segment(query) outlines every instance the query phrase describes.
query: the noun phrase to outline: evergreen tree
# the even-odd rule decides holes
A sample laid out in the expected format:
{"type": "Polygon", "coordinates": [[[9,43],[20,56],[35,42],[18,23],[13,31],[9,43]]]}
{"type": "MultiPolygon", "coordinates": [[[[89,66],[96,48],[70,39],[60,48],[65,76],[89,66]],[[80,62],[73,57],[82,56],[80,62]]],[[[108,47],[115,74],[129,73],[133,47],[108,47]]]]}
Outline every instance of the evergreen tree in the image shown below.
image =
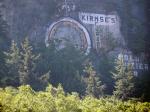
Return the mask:
{"type": "Polygon", "coordinates": [[[12,41],[11,45],[10,50],[9,52],[4,52],[4,53],[6,56],[6,63],[9,68],[9,72],[12,74],[16,74],[17,76],[18,72],[19,65],[20,59],[20,51],[17,45],[18,44],[14,42],[16,41],[12,41]]]}
{"type": "Polygon", "coordinates": [[[133,67],[130,63],[127,67],[126,77],[128,81],[128,87],[126,92],[127,96],[132,96],[135,89],[135,83],[133,69],[133,67]]]}
{"type": "Polygon", "coordinates": [[[25,40],[21,47],[22,47],[21,50],[17,47],[17,45],[13,40],[9,51],[10,52],[4,52],[6,57],[6,64],[8,68],[8,76],[3,78],[3,84],[5,80],[6,85],[10,84],[11,85],[17,86],[19,83],[20,80],[20,84],[29,84],[29,82],[32,86],[33,87],[37,89],[47,86],[49,82],[50,72],[48,72],[45,74],[39,77],[36,75],[35,77],[35,72],[37,75],[37,71],[35,70],[36,66],[36,64],[35,62],[38,58],[38,56],[35,56],[32,52],[32,48],[29,44],[29,42],[26,38],[25,40]],[[32,79],[32,84],[28,81],[31,81],[32,79]],[[38,84],[38,88],[37,87],[38,84]]]}
{"type": "Polygon", "coordinates": [[[40,57],[35,55],[34,55],[32,51],[33,50],[31,45],[30,47],[29,41],[26,37],[24,41],[21,45],[22,50],[21,53],[21,61],[19,67],[20,65],[19,70],[19,76],[20,84],[27,84],[31,83],[29,81],[29,79],[35,76],[35,72],[36,62],[35,64],[36,60],[40,57]]]}
{"type": "Polygon", "coordinates": [[[101,81],[100,81],[99,77],[96,76],[96,71],[94,71],[93,67],[90,63],[89,65],[85,67],[85,71],[88,75],[88,78],[86,80],[86,86],[87,84],[86,90],[86,94],[89,95],[96,97],[99,97],[104,95],[104,93],[105,85],[102,85],[101,81]]]}
{"type": "Polygon", "coordinates": [[[20,51],[17,45],[18,44],[14,42],[16,41],[12,41],[12,42],[9,52],[4,52],[5,56],[6,56],[6,60],[4,61],[6,61],[6,65],[8,68],[8,78],[15,81],[16,82],[17,81],[19,76],[18,72],[20,60],[20,51]]]}
{"type": "Polygon", "coordinates": [[[120,98],[124,100],[129,98],[130,97],[132,93],[134,88],[134,84],[133,80],[134,76],[132,69],[132,65],[130,65],[127,67],[126,68],[123,60],[123,58],[121,58],[117,60],[116,64],[117,64],[115,68],[116,72],[114,74],[113,72],[113,77],[115,80],[115,89],[113,93],[117,98],[120,98]]]}

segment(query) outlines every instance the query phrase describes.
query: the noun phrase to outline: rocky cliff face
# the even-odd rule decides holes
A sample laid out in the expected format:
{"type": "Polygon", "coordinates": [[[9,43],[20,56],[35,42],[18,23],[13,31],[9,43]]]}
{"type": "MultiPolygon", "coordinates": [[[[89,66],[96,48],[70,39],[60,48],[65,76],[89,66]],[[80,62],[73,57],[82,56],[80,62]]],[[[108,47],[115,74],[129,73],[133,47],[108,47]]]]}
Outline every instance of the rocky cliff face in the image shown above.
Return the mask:
{"type": "Polygon", "coordinates": [[[117,14],[120,19],[120,25],[121,23],[120,29],[129,47],[134,50],[138,50],[141,51],[143,46],[143,39],[144,39],[147,32],[146,31],[146,22],[147,20],[145,11],[146,3],[143,2],[145,1],[137,0],[84,0],[67,0],[67,2],[71,8],[67,10],[69,12],[66,12],[65,2],[64,1],[66,0],[12,0],[3,0],[2,2],[1,0],[1,5],[2,13],[4,18],[7,22],[9,26],[9,30],[10,32],[9,36],[14,39],[19,41],[20,40],[25,37],[29,37],[32,40],[36,42],[37,41],[44,42],[46,30],[47,26],[53,21],[57,20],[59,18],[66,16],[70,16],[76,18],[77,18],[79,12],[101,13],[109,14],[112,13],[117,13],[117,14]],[[135,48],[136,44],[140,44],[142,46],[139,48],[135,48]]]}

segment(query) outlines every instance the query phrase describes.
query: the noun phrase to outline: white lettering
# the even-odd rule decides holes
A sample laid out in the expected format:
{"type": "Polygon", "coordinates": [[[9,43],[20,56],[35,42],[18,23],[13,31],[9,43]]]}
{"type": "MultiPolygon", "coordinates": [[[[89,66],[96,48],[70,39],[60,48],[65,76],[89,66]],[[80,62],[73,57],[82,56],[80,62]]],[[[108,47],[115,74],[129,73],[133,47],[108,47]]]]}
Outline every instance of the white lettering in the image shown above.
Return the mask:
{"type": "Polygon", "coordinates": [[[79,18],[83,23],[88,24],[104,25],[112,25],[116,24],[117,20],[116,15],[107,15],[101,14],[87,13],[79,13],[79,18]]]}

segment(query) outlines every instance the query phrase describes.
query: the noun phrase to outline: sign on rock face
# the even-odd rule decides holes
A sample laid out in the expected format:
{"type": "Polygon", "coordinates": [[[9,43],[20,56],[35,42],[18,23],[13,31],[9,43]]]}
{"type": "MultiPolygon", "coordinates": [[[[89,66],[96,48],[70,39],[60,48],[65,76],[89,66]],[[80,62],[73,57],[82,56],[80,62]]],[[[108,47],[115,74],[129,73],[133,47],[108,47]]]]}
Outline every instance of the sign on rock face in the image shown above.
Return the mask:
{"type": "Polygon", "coordinates": [[[117,14],[100,14],[84,12],[79,12],[79,18],[80,22],[82,22],[86,28],[87,28],[90,33],[92,42],[92,48],[97,50],[97,52],[101,52],[101,49],[106,49],[103,51],[108,51],[112,49],[113,49],[114,44],[116,47],[118,42],[119,44],[124,42],[121,33],[120,29],[120,25],[119,16],[118,18],[117,14]]]}
{"type": "Polygon", "coordinates": [[[69,18],[64,18],[57,21],[50,25],[50,26],[47,30],[46,38],[45,41],[47,46],[49,45],[49,41],[54,40],[59,40],[59,44],[58,48],[60,49],[65,47],[66,43],[71,42],[72,44],[73,45],[78,48],[84,50],[87,54],[90,50],[91,46],[91,42],[89,34],[86,28],[77,21],[73,19],[68,17],[69,18]]]}
{"type": "Polygon", "coordinates": [[[79,18],[83,23],[88,24],[104,25],[112,25],[116,24],[117,19],[115,15],[107,15],[101,14],[87,13],[79,13],[79,18]]]}
{"type": "Polygon", "coordinates": [[[46,41],[46,45],[48,45],[50,41],[54,39],[59,40],[61,41],[59,47],[60,48],[64,48],[66,43],[66,42],[70,42],[75,46],[87,52],[89,52],[91,47],[96,50],[100,52],[101,48],[108,49],[107,46],[108,44],[110,47],[110,39],[111,41],[114,36],[114,39],[119,40],[118,38],[121,38],[120,26],[119,22],[118,17],[117,15],[109,15],[103,14],[87,13],[79,12],[79,18],[75,20],[74,18],[66,17],[61,19],[57,21],[52,23],[47,30],[46,38],[45,43],[46,41]]]}

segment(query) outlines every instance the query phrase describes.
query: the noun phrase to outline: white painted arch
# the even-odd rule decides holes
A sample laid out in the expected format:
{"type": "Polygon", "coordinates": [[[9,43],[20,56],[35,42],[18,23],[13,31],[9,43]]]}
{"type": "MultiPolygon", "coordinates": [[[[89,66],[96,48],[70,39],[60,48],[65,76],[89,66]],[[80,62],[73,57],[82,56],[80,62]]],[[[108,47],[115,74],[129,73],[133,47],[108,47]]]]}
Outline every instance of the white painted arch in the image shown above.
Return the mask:
{"type": "Polygon", "coordinates": [[[81,24],[77,21],[69,17],[65,17],[67,18],[64,18],[52,23],[48,28],[46,34],[45,42],[46,46],[49,46],[49,41],[48,43],[50,32],[51,34],[51,31],[55,26],[56,25],[60,23],[61,22],[70,22],[76,24],[84,33],[86,38],[87,44],[86,54],[87,53],[89,53],[91,48],[91,41],[90,36],[86,28],[81,24]]]}

